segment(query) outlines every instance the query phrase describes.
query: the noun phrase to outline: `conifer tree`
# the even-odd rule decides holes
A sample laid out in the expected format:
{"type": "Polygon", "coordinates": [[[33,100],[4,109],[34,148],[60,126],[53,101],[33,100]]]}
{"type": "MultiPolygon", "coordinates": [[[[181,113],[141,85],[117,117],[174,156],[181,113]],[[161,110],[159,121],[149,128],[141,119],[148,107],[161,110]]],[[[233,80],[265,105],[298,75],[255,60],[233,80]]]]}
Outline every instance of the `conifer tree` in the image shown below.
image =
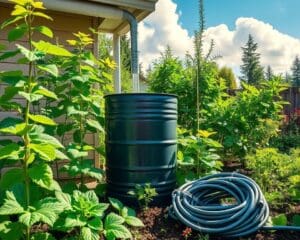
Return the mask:
{"type": "Polygon", "coordinates": [[[254,40],[251,34],[249,34],[248,40],[245,46],[246,47],[242,47],[243,54],[242,56],[242,60],[243,64],[241,66],[241,71],[242,75],[241,80],[247,82],[248,84],[257,85],[263,80],[264,80],[264,75],[262,66],[260,64],[260,55],[261,54],[257,53],[258,44],[254,42],[254,40]]]}
{"type": "Polygon", "coordinates": [[[269,64],[266,70],[265,77],[267,81],[268,79],[268,81],[272,79],[274,77],[274,73],[270,65],[269,64]]]}
{"type": "Polygon", "coordinates": [[[292,85],[298,87],[300,87],[300,60],[298,56],[296,56],[293,62],[293,64],[291,68],[292,72],[292,85]]]}

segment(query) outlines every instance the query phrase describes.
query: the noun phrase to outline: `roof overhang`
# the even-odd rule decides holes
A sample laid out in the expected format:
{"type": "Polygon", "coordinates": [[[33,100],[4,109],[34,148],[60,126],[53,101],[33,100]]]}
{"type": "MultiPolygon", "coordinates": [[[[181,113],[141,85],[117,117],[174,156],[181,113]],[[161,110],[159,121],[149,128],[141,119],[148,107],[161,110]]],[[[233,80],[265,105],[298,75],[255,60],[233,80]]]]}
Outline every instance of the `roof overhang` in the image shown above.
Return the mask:
{"type": "MultiPolygon", "coordinates": [[[[47,9],[56,11],[60,12],[75,13],[75,14],[92,16],[101,18],[100,19],[99,31],[110,33],[115,33],[121,35],[125,34],[130,30],[130,26],[128,22],[122,15],[122,9],[130,13],[135,17],[138,22],[142,20],[155,10],[155,5],[158,0],[42,0],[47,9]]],[[[0,2],[4,2],[9,3],[8,0],[0,0],[0,2]]]]}
{"type": "MultiPolygon", "coordinates": [[[[126,10],[134,15],[138,22],[141,21],[154,11],[155,11],[155,4],[156,4],[158,0],[87,0],[90,2],[95,2],[99,4],[105,5],[112,6],[125,10],[126,10]]],[[[107,19],[104,19],[100,26],[100,30],[104,32],[110,32],[117,33],[121,35],[126,33],[129,31],[130,27],[127,21],[118,21],[106,18],[107,19]]]]}

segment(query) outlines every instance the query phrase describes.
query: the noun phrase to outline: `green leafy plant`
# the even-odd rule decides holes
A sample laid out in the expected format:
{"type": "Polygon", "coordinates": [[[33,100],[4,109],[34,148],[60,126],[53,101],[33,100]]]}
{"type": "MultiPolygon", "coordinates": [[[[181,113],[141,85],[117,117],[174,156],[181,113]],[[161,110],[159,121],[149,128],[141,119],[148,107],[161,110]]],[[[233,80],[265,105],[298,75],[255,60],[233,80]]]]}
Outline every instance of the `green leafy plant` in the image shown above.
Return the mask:
{"type": "Polygon", "coordinates": [[[300,153],[299,149],[294,150],[290,155],[281,153],[276,149],[272,148],[266,148],[262,149],[258,149],[255,154],[250,154],[246,156],[246,165],[251,171],[251,176],[258,184],[261,188],[265,195],[267,200],[270,202],[271,206],[276,207],[284,205],[287,201],[285,200],[289,199],[288,203],[289,202],[296,201],[300,201],[300,177],[299,173],[300,161],[300,153]]]}
{"type": "Polygon", "coordinates": [[[130,225],[128,226],[139,227],[143,227],[144,225],[141,220],[136,217],[136,213],[134,209],[125,206],[117,199],[113,198],[109,198],[109,201],[112,207],[116,210],[117,210],[118,214],[124,218],[126,224],[130,225]]]}
{"type": "Polygon", "coordinates": [[[44,8],[42,2],[30,0],[11,0],[15,5],[10,18],[1,24],[1,28],[12,27],[8,33],[8,41],[13,42],[26,36],[28,43],[28,48],[16,43],[16,50],[8,51],[1,54],[0,59],[4,60],[12,57],[18,57],[17,62],[28,65],[26,72],[19,70],[0,72],[0,82],[8,85],[0,98],[0,109],[15,111],[16,117],[10,117],[3,119],[0,123],[0,133],[10,135],[15,135],[19,142],[5,141],[0,150],[0,160],[10,164],[19,163],[18,167],[13,168],[1,176],[1,190],[6,191],[4,199],[0,208],[0,215],[8,216],[13,215],[17,216],[17,221],[13,222],[11,217],[1,223],[2,235],[8,233],[14,235],[13,239],[19,239],[24,233],[27,240],[31,239],[31,227],[38,222],[43,222],[52,227],[62,208],[55,199],[48,197],[44,198],[39,192],[50,193],[55,190],[61,190],[54,178],[50,165],[55,159],[67,158],[61,151],[64,147],[50,134],[57,124],[51,118],[33,111],[34,105],[44,98],[57,100],[57,95],[39,82],[39,77],[50,70],[41,62],[49,56],[53,55],[66,57],[73,56],[70,52],[60,47],[44,41],[37,42],[33,40],[34,34],[39,33],[49,37],[53,36],[52,31],[45,26],[33,26],[33,18],[39,18],[52,19],[43,12],[44,8]],[[25,104],[21,105],[13,100],[16,95],[23,98],[25,104]]]}
{"type": "Polygon", "coordinates": [[[142,207],[146,209],[150,206],[149,205],[153,200],[156,195],[157,197],[157,193],[155,188],[151,187],[151,183],[147,183],[143,185],[137,184],[136,183],[135,188],[134,190],[129,192],[129,194],[135,196],[138,202],[140,207],[142,207]]]}
{"type": "Polygon", "coordinates": [[[124,239],[133,238],[129,230],[124,224],[136,227],[142,227],[143,223],[136,217],[134,210],[126,207],[117,199],[111,198],[109,200],[113,208],[118,211],[118,214],[112,212],[105,214],[110,204],[104,203],[99,203],[98,197],[96,195],[93,191],[82,192],[75,190],[72,195],[60,192],[56,192],[56,197],[64,207],[64,212],[60,215],[60,219],[55,223],[54,228],[61,231],[72,233],[73,239],[91,240],[90,239],[98,240],[100,235],[104,235],[108,240],[119,239],[124,239]]]}
{"type": "Polygon", "coordinates": [[[103,93],[108,85],[110,76],[104,70],[104,68],[109,69],[114,67],[113,63],[108,60],[98,60],[88,48],[93,42],[93,38],[88,34],[80,32],[74,34],[75,38],[67,42],[74,48],[72,57],[65,59],[61,64],[64,73],[56,80],[55,92],[59,99],[58,104],[50,109],[50,114],[54,117],[61,117],[65,120],[58,125],[57,133],[61,138],[62,143],[66,146],[67,152],[70,162],[64,166],[61,170],[68,173],[71,177],[80,176],[82,187],[84,184],[84,177],[88,176],[101,181],[104,172],[94,167],[94,160],[89,157],[90,151],[95,151],[101,153],[99,146],[92,146],[87,142],[88,134],[104,133],[103,124],[104,120],[102,108],[103,100],[103,93]],[[66,141],[66,134],[72,135],[72,141],[69,145],[66,141]]]}
{"type": "Polygon", "coordinates": [[[199,130],[196,136],[192,135],[191,132],[184,129],[178,128],[178,138],[179,148],[177,156],[178,160],[178,164],[177,179],[179,184],[183,184],[187,180],[192,180],[197,179],[202,176],[216,172],[221,170],[223,165],[218,154],[218,149],[223,148],[221,144],[211,138],[215,133],[203,130],[199,130]]]}

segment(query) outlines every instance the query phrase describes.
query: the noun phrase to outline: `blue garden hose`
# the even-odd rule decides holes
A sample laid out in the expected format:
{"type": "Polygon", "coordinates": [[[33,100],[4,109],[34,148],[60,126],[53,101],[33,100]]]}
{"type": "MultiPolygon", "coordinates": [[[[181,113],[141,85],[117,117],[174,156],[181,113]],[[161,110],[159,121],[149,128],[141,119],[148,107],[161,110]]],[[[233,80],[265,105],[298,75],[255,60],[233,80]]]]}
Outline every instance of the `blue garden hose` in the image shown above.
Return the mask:
{"type": "Polygon", "coordinates": [[[250,178],[238,173],[221,173],[212,175],[184,184],[173,192],[172,197],[172,205],[169,212],[170,216],[180,221],[187,226],[195,230],[203,233],[221,235],[225,237],[240,237],[249,235],[261,229],[270,230],[283,230],[300,231],[300,227],[288,226],[265,226],[269,217],[269,208],[264,196],[259,186],[250,178]],[[234,203],[226,203],[226,198],[234,198],[234,203]]]}

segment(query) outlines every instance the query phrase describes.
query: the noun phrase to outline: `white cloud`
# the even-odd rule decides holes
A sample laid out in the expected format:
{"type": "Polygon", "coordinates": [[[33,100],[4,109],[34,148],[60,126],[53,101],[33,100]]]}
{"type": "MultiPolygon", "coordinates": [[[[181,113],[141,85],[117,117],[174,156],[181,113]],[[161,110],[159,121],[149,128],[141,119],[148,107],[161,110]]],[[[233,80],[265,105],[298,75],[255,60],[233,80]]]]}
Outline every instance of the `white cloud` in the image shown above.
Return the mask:
{"type": "Polygon", "coordinates": [[[215,52],[223,56],[218,62],[221,65],[226,65],[232,67],[237,70],[241,64],[241,60],[242,54],[241,47],[244,46],[247,41],[249,33],[253,36],[254,40],[258,43],[258,51],[261,55],[261,64],[265,67],[270,65],[276,73],[284,73],[290,70],[291,65],[296,55],[300,55],[300,40],[279,32],[271,25],[253,18],[247,18],[240,17],[236,21],[234,30],[230,31],[227,26],[223,24],[207,29],[206,34],[206,40],[213,38],[216,44],[215,48],[215,52]]]}
{"type": "MultiPolygon", "coordinates": [[[[296,55],[300,55],[300,40],[288,35],[282,33],[277,30],[271,25],[253,18],[249,18],[240,17],[236,21],[234,30],[230,30],[224,23],[217,26],[208,28],[205,33],[206,47],[213,38],[215,42],[215,47],[214,54],[223,56],[217,62],[222,66],[224,65],[232,67],[236,73],[239,73],[239,67],[241,64],[241,58],[242,54],[241,47],[245,45],[250,33],[258,44],[258,51],[261,55],[261,62],[264,67],[270,65],[276,73],[283,73],[290,70],[291,65],[296,55]]],[[[146,20],[139,24],[139,42],[140,60],[145,68],[160,56],[160,52],[164,51],[167,45],[170,45],[175,55],[183,58],[186,52],[193,52],[193,39],[188,35],[188,31],[182,27],[179,21],[179,16],[176,12],[177,5],[171,0],[161,0],[157,2],[156,11],[146,18],[146,20]]]]}
{"type": "Polygon", "coordinates": [[[188,36],[188,31],[181,26],[179,22],[179,16],[176,12],[177,5],[170,0],[159,0],[156,6],[156,11],[139,24],[139,40],[140,62],[142,62],[144,67],[145,68],[161,55],[159,53],[164,51],[167,45],[169,45],[173,51],[176,56],[183,58],[187,51],[192,51],[193,47],[193,42],[192,38],[188,36]]]}

